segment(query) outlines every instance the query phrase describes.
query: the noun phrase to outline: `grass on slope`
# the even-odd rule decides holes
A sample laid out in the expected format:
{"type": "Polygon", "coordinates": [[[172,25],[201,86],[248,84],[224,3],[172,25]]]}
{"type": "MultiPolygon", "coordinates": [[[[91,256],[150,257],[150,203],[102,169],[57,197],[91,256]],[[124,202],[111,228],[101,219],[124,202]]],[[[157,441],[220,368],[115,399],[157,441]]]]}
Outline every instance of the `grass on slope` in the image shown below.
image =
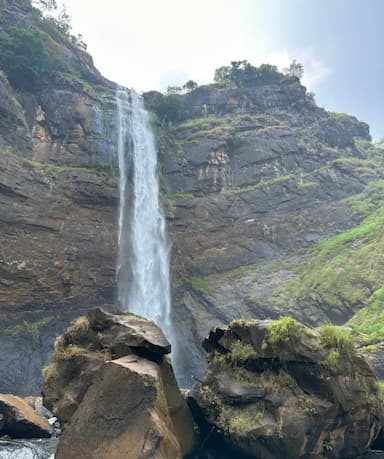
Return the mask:
{"type": "Polygon", "coordinates": [[[369,343],[376,343],[384,340],[384,286],[375,291],[373,295],[369,298],[368,303],[365,307],[357,312],[346,324],[362,334],[369,343]]]}
{"type": "Polygon", "coordinates": [[[350,203],[362,215],[372,212],[358,225],[329,239],[322,240],[314,246],[309,257],[300,274],[288,287],[290,295],[301,302],[319,302],[342,308],[348,306],[362,307],[375,290],[381,288],[384,283],[384,204],[381,204],[381,200],[384,196],[384,181],[380,180],[370,183],[365,192],[358,196],[350,203]]]}

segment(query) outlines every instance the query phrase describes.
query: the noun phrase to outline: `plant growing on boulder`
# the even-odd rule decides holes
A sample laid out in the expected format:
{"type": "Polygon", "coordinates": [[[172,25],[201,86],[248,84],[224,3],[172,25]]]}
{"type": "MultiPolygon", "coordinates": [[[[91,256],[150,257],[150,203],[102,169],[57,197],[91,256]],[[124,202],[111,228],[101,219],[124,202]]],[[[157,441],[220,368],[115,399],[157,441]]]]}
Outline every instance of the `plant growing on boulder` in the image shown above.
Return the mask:
{"type": "Polygon", "coordinates": [[[279,319],[271,322],[268,327],[268,335],[267,339],[270,344],[274,347],[283,347],[287,345],[293,345],[298,342],[300,336],[300,332],[302,328],[301,324],[293,318],[289,317],[282,317],[279,319]]]}

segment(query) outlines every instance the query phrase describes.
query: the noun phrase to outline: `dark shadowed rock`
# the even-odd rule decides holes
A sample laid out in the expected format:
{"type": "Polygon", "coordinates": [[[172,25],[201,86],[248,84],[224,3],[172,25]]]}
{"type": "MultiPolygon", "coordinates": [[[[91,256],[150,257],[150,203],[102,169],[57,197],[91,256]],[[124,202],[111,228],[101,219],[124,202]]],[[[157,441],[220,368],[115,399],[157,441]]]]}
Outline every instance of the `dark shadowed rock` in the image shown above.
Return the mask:
{"type": "Polygon", "coordinates": [[[13,438],[49,438],[52,433],[52,428],[46,419],[38,414],[21,398],[8,394],[0,394],[0,411],[3,427],[0,432],[13,438]]]}

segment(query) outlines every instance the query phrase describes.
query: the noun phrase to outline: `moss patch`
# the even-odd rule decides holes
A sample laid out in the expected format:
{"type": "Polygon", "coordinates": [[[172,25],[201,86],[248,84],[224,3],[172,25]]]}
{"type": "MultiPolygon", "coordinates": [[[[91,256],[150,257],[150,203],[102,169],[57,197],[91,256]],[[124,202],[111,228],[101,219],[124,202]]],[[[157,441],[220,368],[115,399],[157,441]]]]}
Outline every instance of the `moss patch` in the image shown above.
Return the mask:
{"type": "Polygon", "coordinates": [[[55,317],[46,317],[46,318],[33,322],[24,321],[23,323],[18,325],[14,327],[8,328],[3,330],[3,333],[10,335],[15,336],[22,334],[29,334],[32,338],[33,347],[35,348],[38,345],[41,334],[41,329],[46,325],[53,321],[55,317]]]}

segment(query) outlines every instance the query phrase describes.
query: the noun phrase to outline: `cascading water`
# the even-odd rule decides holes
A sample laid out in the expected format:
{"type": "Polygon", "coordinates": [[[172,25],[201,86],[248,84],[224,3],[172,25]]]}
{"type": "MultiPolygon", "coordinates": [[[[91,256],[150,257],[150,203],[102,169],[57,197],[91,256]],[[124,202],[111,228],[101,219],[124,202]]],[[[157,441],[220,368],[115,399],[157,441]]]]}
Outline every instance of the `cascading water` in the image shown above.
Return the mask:
{"type": "Polygon", "coordinates": [[[118,300],[123,309],[143,316],[154,321],[160,326],[171,341],[173,337],[171,328],[170,313],[171,304],[170,295],[169,246],[167,242],[165,220],[159,200],[159,185],[157,171],[157,153],[153,134],[150,125],[148,112],[145,110],[142,98],[135,92],[120,87],[116,93],[118,124],[118,153],[120,176],[120,197],[118,242],[119,248],[117,272],[118,280],[118,300]]]}

